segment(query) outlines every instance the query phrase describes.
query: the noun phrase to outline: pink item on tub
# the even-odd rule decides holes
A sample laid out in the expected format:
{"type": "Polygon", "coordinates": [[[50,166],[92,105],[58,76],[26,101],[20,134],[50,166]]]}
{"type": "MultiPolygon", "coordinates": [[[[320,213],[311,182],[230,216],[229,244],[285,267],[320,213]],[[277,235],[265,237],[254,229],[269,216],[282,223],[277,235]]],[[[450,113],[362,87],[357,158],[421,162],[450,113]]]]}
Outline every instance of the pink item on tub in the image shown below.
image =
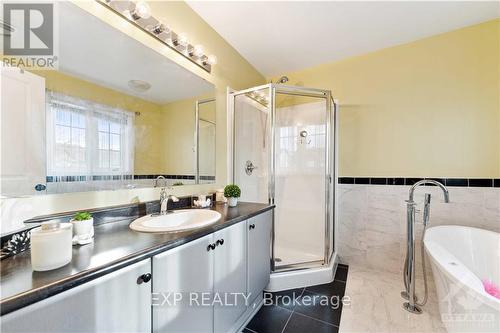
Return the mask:
{"type": "Polygon", "coordinates": [[[483,280],[483,285],[486,292],[492,296],[498,299],[500,299],[500,288],[493,283],[492,281],[488,280],[483,280]]]}

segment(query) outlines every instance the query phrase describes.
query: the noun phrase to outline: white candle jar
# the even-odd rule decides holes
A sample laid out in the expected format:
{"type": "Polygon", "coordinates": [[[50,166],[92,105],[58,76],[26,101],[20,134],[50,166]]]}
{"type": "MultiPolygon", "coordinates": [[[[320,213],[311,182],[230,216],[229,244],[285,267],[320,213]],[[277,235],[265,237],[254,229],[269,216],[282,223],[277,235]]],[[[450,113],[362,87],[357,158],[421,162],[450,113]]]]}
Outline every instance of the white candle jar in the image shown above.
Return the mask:
{"type": "Polygon", "coordinates": [[[30,231],[31,235],[31,259],[32,269],[35,271],[45,271],[55,269],[63,266],[69,263],[72,258],[72,223],[46,222],[39,227],[35,228],[30,231]]]}

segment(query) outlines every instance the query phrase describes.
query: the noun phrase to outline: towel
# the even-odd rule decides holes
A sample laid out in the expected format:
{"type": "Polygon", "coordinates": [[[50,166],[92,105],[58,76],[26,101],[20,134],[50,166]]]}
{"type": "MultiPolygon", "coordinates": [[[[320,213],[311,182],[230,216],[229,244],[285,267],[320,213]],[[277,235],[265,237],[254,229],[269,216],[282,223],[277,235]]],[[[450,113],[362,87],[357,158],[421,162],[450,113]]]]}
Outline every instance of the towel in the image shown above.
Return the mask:
{"type": "Polygon", "coordinates": [[[500,288],[493,283],[492,281],[488,280],[483,280],[483,285],[486,292],[492,296],[498,299],[500,299],[500,288]]]}

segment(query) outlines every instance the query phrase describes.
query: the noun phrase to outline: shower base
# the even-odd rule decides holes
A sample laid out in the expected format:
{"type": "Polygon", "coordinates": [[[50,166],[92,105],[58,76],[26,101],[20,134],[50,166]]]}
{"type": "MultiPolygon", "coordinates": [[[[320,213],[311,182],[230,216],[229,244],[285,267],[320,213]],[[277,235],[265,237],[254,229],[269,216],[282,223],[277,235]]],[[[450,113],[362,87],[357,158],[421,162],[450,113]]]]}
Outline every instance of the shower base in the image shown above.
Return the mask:
{"type": "Polygon", "coordinates": [[[283,272],[271,272],[270,281],[268,285],[265,289],[266,291],[273,292],[321,284],[329,283],[333,281],[338,263],[337,255],[335,253],[330,261],[329,265],[324,265],[316,267],[304,268],[283,272]]]}
{"type": "Polygon", "coordinates": [[[309,253],[288,247],[276,246],[275,249],[275,263],[276,267],[291,265],[299,263],[302,263],[318,261],[323,259],[323,254],[321,253],[317,254],[309,253]]]}

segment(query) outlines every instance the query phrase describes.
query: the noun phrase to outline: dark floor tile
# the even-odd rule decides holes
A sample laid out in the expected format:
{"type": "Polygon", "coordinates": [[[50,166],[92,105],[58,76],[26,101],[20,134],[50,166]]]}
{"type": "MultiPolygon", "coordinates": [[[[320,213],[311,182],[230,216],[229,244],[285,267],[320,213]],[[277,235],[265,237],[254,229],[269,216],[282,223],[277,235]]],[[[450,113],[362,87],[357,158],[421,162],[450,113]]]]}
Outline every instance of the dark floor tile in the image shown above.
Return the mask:
{"type": "Polygon", "coordinates": [[[500,187],[500,179],[494,179],[494,187],[500,187]]]}
{"type": "Polygon", "coordinates": [[[347,281],[348,270],[348,266],[343,265],[339,265],[338,264],[337,269],[335,276],[335,280],[343,281],[347,281]]]}
{"type": "Polygon", "coordinates": [[[330,296],[336,296],[343,297],[345,293],[345,290],[346,286],[345,282],[337,281],[333,281],[333,282],[326,284],[317,285],[308,287],[306,287],[306,291],[316,294],[330,296]]]}
{"type": "Polygon", "coordinates": [[[292,311],[295,305],[294,300],[298,299],[302,294],[304,288],[296,288],[298,289],[293,289],[277,292],[269,293],[271,292],[264,292],[264,298],[267,300],[271,300],[272,304],[280,306],[288,309],[292,311]]]}
{"type": "Polygon", "coordinates": [[[290,319],[285,328],[284,333],[302,333],[306,332],[323,333],[338,333],[338,327],[307,317],[297,313],[293,313],[290,319]]]}
{"type": "Polygon", "coordinates": [[[261,308],[248,324],[247,327],[249,329],[259,333],[278,333],[282,332],[282,331],[292,312],[292,311],[286,309],[278,306],[270,305],[272,306],[262,306],[261,308]]]}
{"type": "Polygon", "coordinates": [[[340,322],[341,312],[342,310],[341,299],[337,297],[333,298],[335,303],[331,302],[331,297],[311,293],[306,290],[303,294],[298,305],[295,307],[294,311],[312,318],[320,320],[328,323],[333,324],[338,326],[340,322]]]}

